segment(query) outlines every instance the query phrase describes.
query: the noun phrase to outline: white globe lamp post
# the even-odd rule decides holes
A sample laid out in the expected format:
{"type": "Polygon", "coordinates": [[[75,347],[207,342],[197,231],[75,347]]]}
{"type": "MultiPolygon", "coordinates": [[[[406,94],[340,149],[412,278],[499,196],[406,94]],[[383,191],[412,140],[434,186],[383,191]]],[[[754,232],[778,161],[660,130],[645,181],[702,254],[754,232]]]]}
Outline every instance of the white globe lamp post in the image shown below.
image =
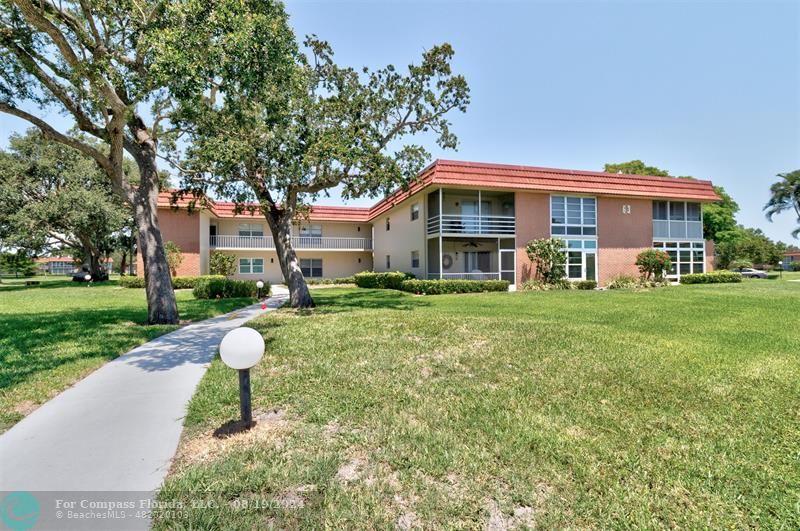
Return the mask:
{"type": "Polygon", "coordinates": [[[258,297],[260,300],[261,296],[261,290],[264,286],[264,282],[260,280],[259,279],[256,283],[257,288],[258,292],[258,297]]]}
{"type": "Polygon", "coordinates": [[[91,285],[91,281],[92,277],[91,275],[87,273],[84,277],[84,280],[88,283],[87,286],[88,287],[92,286],[91,285]]]}
{"type": "Polygon", "coordinates": [[[239,371],[240,397],[240,410],[242,422],[247,429],[253,425],[252,414],[250,376],[250,369],[260,361],[265,351],[265,343],[260,333],[250,327],[240,327],[227,333],[223,338],[219,348],[221,358],[224,364],[239,371]]]}

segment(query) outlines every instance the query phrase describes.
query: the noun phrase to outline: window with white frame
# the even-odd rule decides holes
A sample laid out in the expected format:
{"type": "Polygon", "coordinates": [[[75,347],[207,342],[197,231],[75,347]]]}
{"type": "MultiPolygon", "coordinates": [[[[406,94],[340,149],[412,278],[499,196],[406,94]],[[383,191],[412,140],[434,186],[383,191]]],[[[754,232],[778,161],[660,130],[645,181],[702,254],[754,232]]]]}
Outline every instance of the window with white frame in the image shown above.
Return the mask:
{"type": "Polygon", "coordinates": [[[669,255],[672,263],[671,268],[667,275],[668,277],[679,278],[681,275],[693,273],[701,273],[705,272],[705,246],[703,241],[653,241],[653,248],[666,251],[669,255]]]}
{"type": "Polygon", "coordinates": [[[264,272],[264,262],[263,258],[239,258],[239,274],[260,274],[264,272]]]}
{"type": "Polygon", "coordinates": [[[239,225],[238,236],[251,237],[253,236],[258,237],[263,237],[263,225],[256,223],[243,223],[239,225]]]}
{"type": "Polygon", "coordinates": [[[322,229],[321,225],[317,224],[306,224],[304,225],[300,225],[299,232],[301,237],[322,237],[322,229]]]}
{"type": "Polygon", "coordinates": [[[411,267],[414,268],[419,268],[420,266],[420,256],[419,251],[411,251],[411,267]]]}
{"type": "Polygon", "coordinates": [[[410,220],[413,221],[419,219],[420,213],[420,205],[417,203],[411,205],[410,212],[410,220]]]}
{"type": "Polygon", "coordinates": [[[703,237],[702,212],[700,203],[679,201],[653,201],[653,234],[655,238],[674,239],[701,240],[703,237]]]}
{"type": "Polygon", "coordinates": [[[319,278],[323,277],[323,264],[322,259],[315,259],[311,258],[309,259],[300,259],[300,266],[302,274],[306,277],[315,278],[319,278]]]}
{"type": "Polygon", "coordinates": [[[551,235],[556,236],[595,236],[597,232],[597,225],[596,214],[597,202],[594,197],[560,196],[551,196],[551,235]]]}

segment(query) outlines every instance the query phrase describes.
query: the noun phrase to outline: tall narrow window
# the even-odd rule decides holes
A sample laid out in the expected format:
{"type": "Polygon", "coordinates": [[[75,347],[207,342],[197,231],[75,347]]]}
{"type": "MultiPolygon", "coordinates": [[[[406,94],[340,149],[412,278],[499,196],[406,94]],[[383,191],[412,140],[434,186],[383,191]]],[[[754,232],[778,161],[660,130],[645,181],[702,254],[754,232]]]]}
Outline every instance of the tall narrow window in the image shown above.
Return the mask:
{"type": "Polygon", "coordinates": [[[391,269],[391,259],[390,255],[386,255],[386,268],[387,270],[391,269]]]}
{"type": "Polygon", "coordinates": [[[419,251],[411,251],[411,267],[414,268],[419,268],[420,266],[420,258],[419,251]]]}

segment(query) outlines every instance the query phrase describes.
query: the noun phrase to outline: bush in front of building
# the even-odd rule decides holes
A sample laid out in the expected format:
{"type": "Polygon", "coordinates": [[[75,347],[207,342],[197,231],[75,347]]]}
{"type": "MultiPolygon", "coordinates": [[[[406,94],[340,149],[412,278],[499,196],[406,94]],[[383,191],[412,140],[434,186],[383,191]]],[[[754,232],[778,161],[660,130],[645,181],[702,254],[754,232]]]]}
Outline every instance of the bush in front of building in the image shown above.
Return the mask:
{"type": "Polygon", "coordinates": [[[638,254],[635,264],[638,268],[643,279],[648,280],[652,279],[658,281],[662,280],[665,274],[670,268],[672,264],[670,256],[666,251],[654,249],[645,249],[638,254]]]}
{"type": "MultiPolygon", "coordinates": [[[[224,279],[224,276],[216,275],[204,275],[202,276],[180,276],[172,278],[172,284],[174,289],[193,289],[201,280],[218,279],[224,279]]],[[[144,277],[134,276],[124,276],[119,278],[118,285],[125,288],[144,288],[145,284],[144,277]]]]}
{"type": "Polygon", "coordinates": [[[526,253],[532,264],[534,269],[535,280],[542,282],[545,285],[557,285],[566,275],[566,263],[565,242],[558,238],[528,240],[526,247],[526,253]]]}
{"type": "MultiPolygon", "coordinates": [[[[229,279],[224,278],[208,278],[198,281],[193,289],[193,294],[196,299],[240,298],[253,298],[257,296],[258,290],[255,281],[245,280],[237,280],[229,279]]],[[[271,287],[269,283],[265,281],[262,290],[262,294],[267,297],[270,293],[271,287]]]]}
{"type": "Polygon", "coordinates": [[[796,272],[800,272],[800,261],[792,261],[790,265],[791,270],[796,272]]]}
{"type": "Polygon", "coordinates": [[[209,260],[209,270],[212,275],[233,276],[237,271],[237,259],[236,255],[228,254],[218,251],[214,251],[210,253],[209,260]]]}
{"type": "Polygon", "coordinates": [[[225,277],[221,275],[204,275],[200,276],[179,276],[172,278],[173,289],[193,289],[201,281],[215,279],[224,279],[225,277]]]}
{"type": "Polygon", "coordinates": [[[402,282],[407,280],[414,279],[414,275],[401,272],[388,272],[382,273],[366,271],[354,275],[354,281],[357,286],[363,288],[388,289],[401,289],[402,282]]]}
{"type": "Polygon", "coordinates": [[[597,286],[597,282],[593,280],[583,280],[581,281],[577,281],[573,283],[574,287],[579,290],[594,290],[597,286]]]}
{"type": "Polygon", "coordinates": [[[606,286],[607,289],[640,289],[662,287],[670,285],[670,280],[663,278],[660,280],[650,279],[646,279],[630,275],[620,275],[611,279],[606,286]]]}
{"type": "Polygon", "coordinates": [[[444,279],[421,280],[409,279],[401,282],[400,289],[407,292],[429,295],[463,293],[496,292],[501,292],[508,291],[509,282],[504,280],[466,280],[444,279]]]}
{"type": "Polygon", "coordinates": [[[352,284],[356,283],[354,276],[349,277],[331,278],[305,278],[307,285],[329,285],[352,284]]]}
{"type": "Polygon", "coordinates": [[[520,287],[522,291],[540,291],[563,290],[575,289],[575,285],[571,282],[565,278],[561,278],[550,282],[538,279],[530,279],[523,282],[520,287]]]}
{"type": "Polygon", "coordinates": [[[714,272],[691,274],[681,275],[680,280],[680,284],[698,284],[721,283],[736,283],[741,282],[743,277],[740,273],[729,271],[714,271],[714,272]]]}

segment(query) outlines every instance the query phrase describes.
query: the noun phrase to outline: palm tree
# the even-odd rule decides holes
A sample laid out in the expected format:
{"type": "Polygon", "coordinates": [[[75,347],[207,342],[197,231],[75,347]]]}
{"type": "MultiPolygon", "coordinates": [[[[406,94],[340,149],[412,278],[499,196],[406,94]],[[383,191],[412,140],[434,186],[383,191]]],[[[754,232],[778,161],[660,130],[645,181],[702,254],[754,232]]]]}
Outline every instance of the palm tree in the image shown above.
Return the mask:
{"type": "Polygon", "coordinates": [[[793,209],[797,215],[798,228],[792,232],[792,236],[797,238],[800,233],[800,169],[789,173],[780,174],[776,175],[781,179],[770,187],[771,195],[770,199],[764,208],[767,217],[771,222],[774,215],[788,210],[793,209]]]}

